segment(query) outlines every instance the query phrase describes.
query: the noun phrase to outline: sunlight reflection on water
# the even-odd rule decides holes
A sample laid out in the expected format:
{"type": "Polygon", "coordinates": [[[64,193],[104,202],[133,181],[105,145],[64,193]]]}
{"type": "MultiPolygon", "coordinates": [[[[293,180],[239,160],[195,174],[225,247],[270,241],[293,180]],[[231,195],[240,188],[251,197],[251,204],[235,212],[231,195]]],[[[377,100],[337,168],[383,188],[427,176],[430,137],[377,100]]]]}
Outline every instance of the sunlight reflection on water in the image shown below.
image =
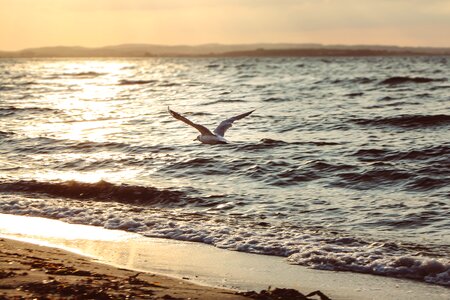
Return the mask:
{"type": "Polygon", "coordinates": [[[14,216],[0,213],[0,225],[1,233],[6,234],[23,235],[29,238],[60,238],[68,240],[74,240],[79,239],[88,240],[111,241],[115,241],[133,237],[133,234],[122,232],[124,231],[104,230],[103,228],[97,227],[78,225],[74,225],[55,220],[51,220],[43,218],[39,218],[22,216],[14,216]]]}

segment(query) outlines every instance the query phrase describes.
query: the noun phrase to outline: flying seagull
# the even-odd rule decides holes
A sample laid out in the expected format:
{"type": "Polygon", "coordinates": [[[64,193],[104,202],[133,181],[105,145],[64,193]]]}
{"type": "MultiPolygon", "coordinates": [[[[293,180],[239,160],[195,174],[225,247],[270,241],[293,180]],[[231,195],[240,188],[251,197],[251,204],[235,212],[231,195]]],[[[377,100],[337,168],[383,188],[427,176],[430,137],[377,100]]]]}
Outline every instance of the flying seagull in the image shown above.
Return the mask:
{"type": "Polygon", "coordinates": [[[234,121],[239,120],[251,114],[254,110],[232,117],[221,122],[217,128],[212,132],[204,126],[193,122],[188,119],[180,114],[172,110],[168,107],[169,113],[175,118],[197,129],[201,134],[197,136],[196,140],[198,140],[205,144],[227,144],[228,142],[224,137],[225,133],[232,125],[234,121]]]}

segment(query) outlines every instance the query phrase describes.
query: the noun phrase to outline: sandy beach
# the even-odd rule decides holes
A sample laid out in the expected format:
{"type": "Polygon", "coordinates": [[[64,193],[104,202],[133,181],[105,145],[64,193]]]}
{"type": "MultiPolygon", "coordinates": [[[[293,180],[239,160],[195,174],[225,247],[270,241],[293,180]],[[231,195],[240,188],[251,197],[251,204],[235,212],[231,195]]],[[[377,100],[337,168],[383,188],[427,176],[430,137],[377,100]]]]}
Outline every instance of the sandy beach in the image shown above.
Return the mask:
{"type": "MultiPolygon", "coordinates": [[[[275,289],[258,293],[252,291],[248,292],[241,292],[198,285],[188,282],[189,277],[184,280],[148,273],[129,270],[95,262],[88,258],[60,249],[42,246],[15,240],[0,238],[0,299],[225,299],[311,299],[294,290],[284,289],[275,289]]],[[[322,300],[330,299],[322,294],[322,300]]]]}
{"type": "Polygon", "coordinates": [[[93,262],[89,259],[63,250],[35,245],[18,241],[1,238],[0,243],[0,276],[1,280],[0,299],[31,299],[38,298],[55,299],[64,298],[87,299],[198,299],[246,299],[246,297],[237,295],[232,291],[218,289],[201,286],[173,278],[127,270],[93,262]]]}

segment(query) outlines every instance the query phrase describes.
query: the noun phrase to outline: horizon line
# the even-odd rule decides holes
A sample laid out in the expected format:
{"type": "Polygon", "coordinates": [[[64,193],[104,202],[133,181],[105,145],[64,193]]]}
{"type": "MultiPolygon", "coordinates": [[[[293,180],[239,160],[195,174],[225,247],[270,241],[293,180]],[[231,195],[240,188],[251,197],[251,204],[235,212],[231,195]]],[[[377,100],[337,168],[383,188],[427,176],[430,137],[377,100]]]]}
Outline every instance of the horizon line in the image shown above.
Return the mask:
{"type": "Polygon", "coordinates": [[[133,43],[122,43],[99,46],[66,45],[31,46],[14,50],[6,50],[0,49],[0,52],[19,52],[32,49],[55,48],[76,48],[95,49],[111,47],[124,46],[153,46],[176,47],[194,47],[211,46],[215,45],[220,46],[240,46],[275,45],[308,46],[306,45],[325,47],[380,47],[403,48],[416,48],[439,49],[450,49],[450,46],[408,46],[389,44],[335,44],[299,42],[265,42],[243,43],[226,43],[212,42],[196,44],[169,44],[147,43],[131,42],[133,43]]]}

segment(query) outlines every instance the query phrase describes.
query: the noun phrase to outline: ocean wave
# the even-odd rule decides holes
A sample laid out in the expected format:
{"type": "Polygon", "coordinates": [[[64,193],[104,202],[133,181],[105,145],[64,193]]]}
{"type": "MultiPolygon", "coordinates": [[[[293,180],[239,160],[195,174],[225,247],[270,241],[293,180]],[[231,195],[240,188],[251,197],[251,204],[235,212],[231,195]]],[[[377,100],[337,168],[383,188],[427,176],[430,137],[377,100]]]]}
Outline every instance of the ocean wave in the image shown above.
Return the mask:
{"type": "Polygon", "coordinates": [[[239,64],[234,67],[237,69],[247,69],[255,67],[255,64],[251,63],[241,63],[243,64],[239,64]]]}
{"type": "Polygon", "coordinates": [[[406,151],[383,149],[369,148],[371,149],[360,149],[351,155],[356,156],[361,160],[366,161],[386,161],[409,160],[424,160],[433,159],[441,157],[450,157],[450,146],[446,145],[440,145],[438,146],[433,146],[425,148],[415,149],[410,149],[406,151]]]}
{"type": "Polygon", "coordinates": [[[55,111],[55,109],[48,108],[44,107],[21,107],[9,106],[7,107],[0,107],[0,111],[35,111],[40,112],[51,111],[55,111]]]}
{"type": "Polygon", "coordinates": [[[406,128],[419,128],[424,127],[445,126],[450,125],[450,115],[442,114],[436,115],[403,115],[388,117],[381,117],[370,119],[353,119],[352,121],[358,125],[381,126],[392,126],[406,128]]]}
{"type": "Polygon", "coordinates": [[[250,143],[236,146],[236,150],[240,151],[243,150],[262,150],[289,145],[289,143],[281,140],[277,140],[268,138],[263,138],[257,143],[250,143]]]}
{"type": "Polygon", "coordinates": [[[183,176],[190,175],[198,176],[200,175],[227,175],[232,173],[236,176],[244,176],[271,186],[286,186],[295,185],[323,178],[335,172],[352,169],[350,165],[336,164],[330,162],[320,161],[312,161],[303,165],[299,166],[288,159],[273,159],[262,162],[239,159],[230,160],[225,162],[211,158],[202,158],[198,157],[190,159],[166,164],[160,171],[170,174],[176,174],[181,172],[183,176]]]}
{"type": "MultiPolygon", "coordinates": [[[[239,168],[233,166],[233,172],[236,174],[241,174],[264,182],[269,185],[276,186],[290,186],[325,178],[337,172],[355,169],[354,166],[342,164],[333,164],[332,162],[320,160],[313,160],[299,166],[288,160],[278,159],[266,161],[262,164],[250,163],[241,163],[239,168]]],[[[237,163],[234,161],[233,165],[237,163]]]]}
{"type": "Polygon", "coordinates": [[[387,101],[398,100],[399,98],[392,97],[390,96],[385,96],[383,97],[378,99],[378,101],[387,101]]]}
{"type": "Polygon", "coordinates": [[[349,93],[344,95],[344,96],[351,97],[356,97],[364,95],[364,93],[362,92],[355,92],[353,93],[349,93]]]}
{"type": "Polygon", "coordinates": [[[293,146],[304,145],[325,146],[329,146],[340,145],[341,143],[321,141],[299,141],[287,142],[282,140],[278,140],[267,138],[263,138],[257,143],[249,143],[241,145],[236,145],[236,150],[264,150],[272,148],[284,147],[293,146]]]}
{"type": "Polygon", "coordinates": [[[447,79],[445,78],[436,78],[418,77],[398,76],[393,76],[395,77],[390,77],[380,82],[380,84],[389,85],[395,85],[409,83],[427,83],[432,82],[447,81],[447,79]]]}
{"type": "MultiPolygon", "coordinates": [[[[4,149],[12,153],[39,154],[45,154],[71,152],[78,153],[90,153],[102,151],[124,152],[131,155],[134,154],[139,154],[158,153],[161,151],[174,151],[176,148],[162,144],[150,145],[133,145],[125,143],[115,142],[109,142],[81,141],[65,139],[59,139],[47,137],[18,137],[12,132],[2,132],[0,136],[4,138],[8,138],[8,143],[4,145],[4,149]]],[[[136,160],[130,159],[125,161],[125,163],[131,164],[136,160]]]]}
{"type": "Polygon", "coordinates": [[[0,108],[0,117],[6,117],[14,114],[14,111],[13,111],[9,109],[0,108]]]}
{"type": "Polygon", "coordinates": [[[110,142],[79,141],[71,140],[63,140],[45,137],[27,137],[23,138],[11,140],[7,147],[12,151],[15,151],[19,153],[31,153],[35,154],[51,153],[69,151],[89,153],[104,150],[123,150],[128,147],[132,147],[130,145],[122,143],[110,142]]]}
{"type": "Polygon", "coordinates": [[[329,83],[335,85],[358,84],[368,84],[374,82],[375,80],[370,78],[364,77],[347,78],[333,79],[328,77],[324,79],[316,82],[314,83],[317,84],[325,84],[329,83]]]}
{"type": "Polygon", "coordinates": [[[237,77],[237,79],[249,79],[254,78],[258,75],[254,74],[251,74],[245,73],[243,74],[239,74],[237,77]]]}
{"type": "Polygon", "coordinates": [[[0,91],[5,91],[14,90],[14,86],[13,85],[9,85],[1,84],[0,87],[0,91]]]}
{"type": "Polygon", "coordinates": [[[450,156],[448,155],[446,156],[438,157],[424,161],[424,163],[421,168],[419,168],[414,172],[419,176],[428,176],[435,177],[444,178],[449,181],[449,187],[450,185],[450,156]]]}
{"type": "Polygon", "coordinates": [[[409,106],[414,105],[419,105],[422,103],[418,102],[413,102],[399,101],[395,101],[397,102],[392,102],[382,103],[374,105],[367,106],[366,108],[369,109],[380,109],[388,107],[401,107],[407,105],[409,106]]]}
{"type": "Polygon", "coordinates": [[[213,115],[213,114],[206,112],[202,112],[200,111],[192,112],[187,111],[183,113],[188,116],[209,116],[213,115]]]}
{"type": "Polygon", "coordinates": [[[264,99],[261,101],[268,102],[274,102],[276,103],[281,102],[285,102],[293,100],[288,98],[275,97],[271,97],[269,98],[264,99]]]}
{"type": "Polygon", "coordinates": [[[163,81],[159,83],[158,86],[163,87],[167,87],[180,86],[181,84],[176,82],[164,81],[163,81]]]}
{"type": "Polygon", "coordinates": [[[418,176],[418,178],[415,178],[412,182],[408,183],[408,188],[415,190],[426,191],[434,189],[443,188],[448,187],[450,184],[450,180],[445,178],[438,178],[430,176],[418,176]]]}
{"type": "Polygon", "coordinates": [[[128,185],[124,184],[118,185],[107,182],[103,180],[95,183],[87,183],[75,181],[51,182],[43,182],[32,180],[27,181],[21,180],[22,181],[4,182],[0,182],[0,191],[5,193],[17,192],[31,194],[40,194],[55,197],[61,197],[80,200],[111,201],[135,205],[148,205],[161,204],[168,205],[172,204],[179,205],[201,201],[199,199],[188,198],[184,192],[164,189],[158,189],[154,187],[128,185]]]}
{"type": "Polygon", "coordinates": [[[434,91],[443,89],[446,90],[450,89],[450,85],[439,85],[441,86],[436,86],[430,87],[429,91],[430,89],[430,91],[434,91]]]}
{"type": "Polygon", "coordinates": [[[307,182],[325,178],[338,172],[351,170],[355,168],[354,166],[342,164],[334,164],[328,161],[318,160],[313,160],[301,166],[293,167],[291,163],[285,162],[283,165],[278,162],[269,162],[265,164],[266,169],[268,166],[274,170],[270,173],[273,174],[267,178],[267,182],[275,186],[281,186],[296,185],[305,182],[307,182]]]}
{"type": "Polygon", "coordinates": [[[225,103],[243,103],[247,101],[240,99],[220,99],[218,100],[212,101],[204,103],[201,104],[204,105],[211,105],[225,103]]]}
{"type": "Polygon", "coordinates": [[[123,79],[119,81],[118,85],[143,85],[152,83],[156,83],[159,81],[157,80],[131,80],[123,79]]]}
{"type": "Polygon", "coordinates": [[[35,81],[23,81],[25,82],[20,82],[16,83],[17,85],[22,86],[27,86],[37,84],[35,81]]]}
{"type": "MultiPolygon", "coordinates": [[[[65,73],[61,74],[61,76],[76,77],[96,77],[101,76],[106,74],[107,73],[103,73],[92,71],[89,71],[85,72],[69,73],[65,73]]],[[[55,77],[58,77],[60,75],[55,75],[55,77]]]]}
{"type": "Polygon", "coordinates": [[[393,185],[404,182],[414,177],[415,175],[407,171],[400,170],[394,169],[390,169],[386,167],[380,169],[370,169],[365,171],[361,171],[345,172],[337,174],[340,179],[339,181],[333,183],[332,185],[337,186],[348,187],[361,190],[370,189],[374,187],[393,185]]]}
{"type": "Polygon", "coordinates": [[[224,175],[229,174],[229,165],[225,164],[218,160],[210,158],[203,158],[199,157],[180,161],[176,161],[172,163],[166,163],[164,167],[160,170],[170,174],[182,172],[183,176],[190,175],[196,176],[201,175],[224,175]]]}
{"type": "Polygon", "coordinates": [[[413,279],[446,286],[450,286],[450,260],[408,255],[385,255],[391,251],[388,248],[392,246],[398,246],[391,244],[375,243],[368,246],[356,244],[344,245],[332,245],[328,244],[322,245],[313,244],[302,247],[301,251],[288,257],[289,262],[318,269],[340,271],[348,271],[393,277],[413,279]]]}
{"type": "Polygon", "coordinates": [[[368,167],[364,169],[348,166],[348,170],[342,169],[346,172],[341,172],[342,170],[336,169],[334,173],[328,175],[336,176],[340,179],[330,185],[335,186],[365,190],[375,188],[385,188],[389,186],[398,186],[407,191],[426,191],[444,188],[450,184],[449,176],[450,174],[450,157],[448,156],[448,149],[438,148],[421,151],[412,150],[404,153],[379,149],[367,149],[359,150],[356,154],[363,161],[372,163],[368,167]],[[413,167],[403,167],[403,164],[398,165],[397,161],[408,161],[413,167]],[[433,154],[436,153],[444,153],[447,152],[447,155],[443,154],[433,154]]]}
{"type": "Polygon", "coordinates": [[[283,128],[279,129],[278,132],[280,133],[284,133],[288,132],[297,131],[305,128],[307,125],[304,123],[298,124],[300,123],[293,123],[287,126],[283,126],[283,128]]]}
{"type": "Polygon", "coordinates": [[[87,71],[85,72],[73,72],[57,73],[44,76],[42,78],[51,80],[65,78],[78,78],[83,79],[94,78],[105,75],[108,73],[103,73],[92,71],[87,71]]]}
{"type": "MultiPolygon", "coordinates": [[[[181,169],[202,168],[216,168],[215,163],[219,161],[217,161],[211,158],[204,158],[196,157],[198,158],[187,159],[189,160],[178,161],[171,164],[168,164],[166,167],[167,170],[171,170],[175,171],[181,169]]],[[[208,172],[210,171],[205,171],[208,172]]]]}
{"type": "MultiPolygon", "coordinates": [[[[329,232],[325,229],[293,226],[286,220],[280,224],[258,217],[236,219],[225,216],[180,210],[176,212],[164,207],[139,206],[118,204],[114,206],[107,202],[91,202],[87,206],[84,201],[76,200],[68,202],[55,198],[38,200],[29,198],[3,198],[0,212],[28,215],[35,215],[60,219],[69,222],[101,226],[110,229],[118,229],[135,232],[148,236],[205,243],[224,249],[253,253],[287,257],[288,262],[323,270],[349,271],[402,278],[408,278],[450,287],[450,262],[444,254],[448,252],[448,247],[431,244],[424,245],[400,243],[374,240],[369,236],[361,237],[351,236],[334,231],[329,232]]],[[[234,207],[234,203],[226,203],[222,201],[208,209],[221,211],[228,206],[234,207]]]]}
{"type": "Polygon", "coordinates": [[[306,169],[293,168],[289,168],[279,172],[279,173],[274,176],[267,177],[266,182],[274,186],[286,186],[297,185],[301,183],[308,182],[321,178],[321,175],[316,172],[312,170],[306,169]]]}
{"type": "Polygon", "coordinates": [[[324,146],[328,146],[341,145],[342,143],[335,142],[317,141],[297,141],[299,142],[294,142],[291,144],[302,145],[307,145],[324,146]]]}
{"type": "Polygon", "coordinates": [[[313,161],[312,161],[305,165],[315,170],[317,170],[321,172],[332,172],[330,173],[346,170],[354,169],[356,167],[351,165],[346,164],[336,163],[334,164],[328,161],[319,160],[313,161]]]}
{"type": "Polygon", "coordinates": [[[42,107],[21,107],[10,106],[6,107],[0,107],[0,117],[2,117],[12,115],[19,113],[38,113],[53,112],[57,112],[58,110],[42,107]]]}
{"type": "MultiPolygon", "coordinates": [[[[378,222],[372,223],[375,225],[381,227],[396,229],[405,228],[412,228],[410,229],[420,228],[426,226],[440,218],[434,210],[420,210],[422,211],[405,213],[395,218],[381,218],[378,222]]],[[[399,204],[398,207],[401,208],[406,206],[399,204]]]]}
{"type": "Polygon", "coordinates": [[[349,78],[349,82],[354,83],[367,84],[375,81],[374,79],[365,77],[358,77],[350,79],[349,78]]]}
{"type": "Polygon", "coordinates": [[[16,133],[9,131],[0,131],[0,137],[3,138],[5,138],[13,135],[16,133]]]}

